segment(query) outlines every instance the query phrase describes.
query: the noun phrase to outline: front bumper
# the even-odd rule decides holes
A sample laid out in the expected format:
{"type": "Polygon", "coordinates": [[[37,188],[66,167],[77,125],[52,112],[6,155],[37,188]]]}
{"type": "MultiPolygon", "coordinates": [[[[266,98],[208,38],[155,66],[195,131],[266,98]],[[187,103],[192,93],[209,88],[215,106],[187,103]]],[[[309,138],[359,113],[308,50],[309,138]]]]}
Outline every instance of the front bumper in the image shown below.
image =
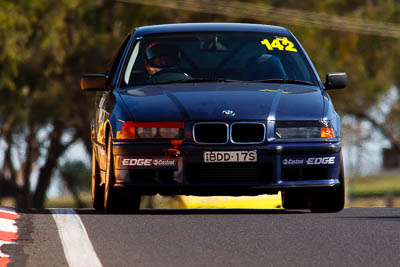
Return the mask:
{"type": "Polygon", "coordinates": [[[306,190],[315,187],[332,187],[340,184],[340,153],[341,149],[339,141],[335,143],[293,143],[244,146],[233,145],[229,146],[183,145],[178,148],[181,153],[177,158],[169,152],[171,145],[163,144],[152,145],[138,144],[114,144],[113,149],[116,180],[115,186],[130,189],[142,194],[174,194],[207,196],[208,195],[255,195],[268,193],[272,194],[282,191],[294,189],[306,190]],[[203,163],[203,151],[247,151],[250,150],[257,150],[257,162],[220,163],[203,163]]]}

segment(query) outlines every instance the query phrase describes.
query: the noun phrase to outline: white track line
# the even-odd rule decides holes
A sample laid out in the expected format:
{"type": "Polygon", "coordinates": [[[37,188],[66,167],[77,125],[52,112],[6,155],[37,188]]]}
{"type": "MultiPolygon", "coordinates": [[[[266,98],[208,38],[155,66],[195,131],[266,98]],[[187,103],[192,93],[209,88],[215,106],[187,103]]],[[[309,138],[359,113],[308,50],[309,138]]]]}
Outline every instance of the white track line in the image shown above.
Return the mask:
{"type": "Polygon", "coordinates": [[[70,267],[84,267],[88,266],[97,267],[101,267],[102,265],[90,241],[86,230],[80,218],[73,210],[69,209],[51,209],[52,214],[53,212],[53,217],[56,223],[61,241],[63,246],[65,256],[68,263],[70,267]]]}

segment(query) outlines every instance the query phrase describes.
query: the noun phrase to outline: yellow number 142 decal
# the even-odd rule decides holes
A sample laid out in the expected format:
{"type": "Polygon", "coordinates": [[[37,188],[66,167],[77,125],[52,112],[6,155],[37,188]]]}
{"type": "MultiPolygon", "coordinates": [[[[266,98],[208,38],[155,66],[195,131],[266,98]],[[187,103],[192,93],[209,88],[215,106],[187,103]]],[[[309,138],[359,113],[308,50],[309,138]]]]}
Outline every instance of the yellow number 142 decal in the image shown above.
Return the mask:
{"type": "Polygon", "coordinates": [[[297,50],[298,49],[294,48],[294,44],[285,37],[277,37],[270,43],[271,42],[267,39],[263,39],[265,40],[261,41],[261,44],[265,45],[268,50],[272,50],[277,49],[283,51],[297,52],[297,50]]]}

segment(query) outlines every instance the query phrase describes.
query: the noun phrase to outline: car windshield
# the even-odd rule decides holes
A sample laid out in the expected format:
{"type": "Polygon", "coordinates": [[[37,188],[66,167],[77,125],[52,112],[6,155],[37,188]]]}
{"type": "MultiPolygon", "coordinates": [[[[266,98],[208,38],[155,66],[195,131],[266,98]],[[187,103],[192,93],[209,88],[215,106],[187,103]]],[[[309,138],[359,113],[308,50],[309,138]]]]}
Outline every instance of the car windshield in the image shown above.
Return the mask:
{"type": "Polygon", "coordinates": [[[247,82],[251,81],[260,82],[289,83],[317,85],[315,77],[308,62],[298,44],[292,37],[282,36],[274,34],[247,32],[203,32],[199,33],[178,33],[137,37],[123,75],[121,87],[145,84],[214,82],[247,82]]]}

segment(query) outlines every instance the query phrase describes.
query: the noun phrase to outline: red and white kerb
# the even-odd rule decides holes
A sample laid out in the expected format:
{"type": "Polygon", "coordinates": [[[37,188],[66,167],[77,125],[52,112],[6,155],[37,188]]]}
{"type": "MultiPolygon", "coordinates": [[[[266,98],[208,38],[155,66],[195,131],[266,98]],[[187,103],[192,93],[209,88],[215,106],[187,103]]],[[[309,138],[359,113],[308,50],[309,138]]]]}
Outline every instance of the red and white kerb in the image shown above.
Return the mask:
{"type": "Polygon", "coordinates": [[[4,207],[0,207],[0,267],[8,266],[6,265],[11,262],[10,256],[1,251],[1,247],[6,244],[11,244],[15,243],[14,241],[18,239],[17,228],[16,223],[15,225],[15,220],[20,217],[13,209],[4,207]]]}

